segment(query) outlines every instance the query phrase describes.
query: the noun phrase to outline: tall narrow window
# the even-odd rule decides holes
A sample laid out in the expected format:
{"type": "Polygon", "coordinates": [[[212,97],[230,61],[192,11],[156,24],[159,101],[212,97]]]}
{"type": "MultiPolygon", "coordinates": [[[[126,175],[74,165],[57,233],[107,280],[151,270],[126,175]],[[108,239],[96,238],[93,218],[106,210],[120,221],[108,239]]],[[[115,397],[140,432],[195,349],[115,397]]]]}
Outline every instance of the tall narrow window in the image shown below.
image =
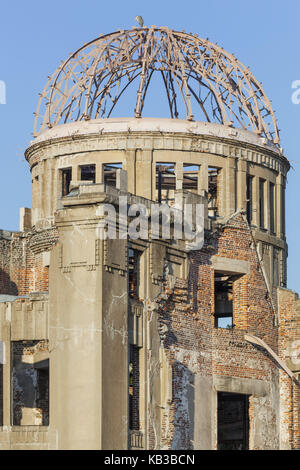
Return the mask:
{"type": "Polygon", "coordinates": [[[183,164],[183,189],[186,190],[196,193],[198,192],[198,181],[199,169],[199,165],[183,164]]]}
{"type": "Polygon", "coordinates": [[[275,231],[275,185],[272,183],[270,183],[270,231],[273,235],[275,231]]]}
{"type": "Polygon", "coordinates": [[[259,199],[260,219],[260,228],[263,229],[265,228],[265,180],[261,179],[259,179],[259,199]]]}
{"type": "Polygon", "coordinates": [[[208,213],[210,217],[215,218],[218,216],[218,204],[219,182],[220,170],[217,168],[213,167],[209,167],[208,170],[208,213]]]}
{"type": "Polygon", "coordinates": [[[285,235],[285,191],[283,186],[282,185],[281,192],[281,233],[284,238],[285,235]]]}
{"type": "Polygon", "coordinates": [[[95,183],[95,177],[96,169],[95,165],[85,165],[80,167],[81,173],[81,180],[84,181],[90,181],[93,183],[95,183]]]}
{"type": "Polygon", "coordinates": [[[216,272],[215,275],[215,328],[226,328],[230,329],[233,328],[233,282],[232,278],[228,275],[221,273],[216,272]]]}
{"type": "Polygon", "coordinates": [[[129,269],[129,296],[132,298],[138,299],[139,297],[139,280],[140,282],[139,275],[140,253],[139,251],[130,248],[129,251],[128,261],[129,269]]]}
{"type": "Polygon", "coordinates": [[[134,345],[130,345],[129,356],[129,426],[130,430],[136,430],[136,431],[140,429],[139,410],[140,383],[139,382],[140,373],[139,354],[139,348],[134,345]]]}
{"type": "Polygon", "coordinates": [[[62,195],[63,197],[70,193],[70,185],[72,178],[72,170],[71,168],[67,168],[62,170],[61,169],[62,179],[62,195]]]}
{"type": "Polygon", "coordinates": [[[175,165],[174,163],[161,163],[157,162],[156,165],[156,186],[157,196],[156,198],[159,203],[165,201],[165,202],[174,200],[175,195],[174,192],[176,188],[176,184],[175,165]]]}
{"type": "Polygon", "coordinates": [[[249,175],[247,175],[247,191],[246,195],[247,201],[247,219],[249,224],[253,223],[252,222],[253,201],[253,176],[249,175]]]}

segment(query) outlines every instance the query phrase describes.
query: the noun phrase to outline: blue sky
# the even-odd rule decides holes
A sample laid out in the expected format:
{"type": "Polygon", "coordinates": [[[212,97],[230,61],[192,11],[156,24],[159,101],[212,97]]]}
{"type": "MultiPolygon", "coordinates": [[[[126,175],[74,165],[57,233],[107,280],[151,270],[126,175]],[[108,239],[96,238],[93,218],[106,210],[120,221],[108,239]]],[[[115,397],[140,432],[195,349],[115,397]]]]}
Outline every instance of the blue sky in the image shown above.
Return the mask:
{"type": "Polygon", "coordinates": [[[19,221],[19,207],[31,207],[31,176],[23,154],[30,140],[33,127],[33,113],[37,106],[38,93],[42,91],[47,78],[65,58],[83,44],[103,34],[120,29],[132,28],[136,15],[143,15],[146,25],[167,26],[179,30],[196,33],[201,37],[208,38],[236,55],[245,65],[249,66],[263,86],[277,113],[283,149],[294,167],[289,173],[287,189],[287,236],[289,245],[288,274],[288,287],[300,292],[299,266],[300,256],[298,247],[300,222],[298,218],[299,211],[295,210],[300,200],[300,162],[299,151],[300,105],[291,103],[292,82],[300,79],[299,41],[300,37],[300,0],[253,0],[249,3],[238,0],[212,0],[208,2],[189,0],[152,0],[148,2],[116,0],[112,2],[96,0],[51,0],[51,2],[11,0],[0,4],[0,79],[6,83],[7,90],[6,105],[0,104],[0,229],[17,230],[19,221]]]}

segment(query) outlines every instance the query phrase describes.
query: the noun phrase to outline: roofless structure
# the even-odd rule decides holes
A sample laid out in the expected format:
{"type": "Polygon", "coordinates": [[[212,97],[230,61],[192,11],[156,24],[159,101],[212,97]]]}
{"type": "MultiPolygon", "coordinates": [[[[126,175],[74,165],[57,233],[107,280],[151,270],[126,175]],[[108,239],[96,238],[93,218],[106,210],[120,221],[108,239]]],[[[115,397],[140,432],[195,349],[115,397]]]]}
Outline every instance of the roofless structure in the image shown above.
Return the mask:
{"type": "Polygon", "coordinates": [[[193,34],[154,27],[119,31],[97,38],[76,51],[53,73],[41,94],[35,119],[34,138],[25,153],[32,174],[32,208],[21,208],[20,232],[0,232],[0,343],[3,362],[0,366],[0,449],[300,449],[299,385],[300,301],[286,286],[285,187],[290,164],[282,152],[276,120],[270,103],[259,82],[241,62],[220,47],[193,34]],[[188,203],[193,215],[201,205],[204,220],[196,235],[203,234],[202,244],[193,247],[185,235],[175,238],[175,216],[183,217],[188,203]],[[170,222],[170,233],[165,236],[164,227],[148,225],[143,236],[133,237],[123,229],[135,221],[134,211],[167,211],[167,218],[157,216],[160,225],[170,222]],[[115,237],[101,237],[106,222],[103,204],[109,205],[109,221],[115,224],[115,237]],[[152,109],[152,117],[146,117],[148,109],[152,109]]]}

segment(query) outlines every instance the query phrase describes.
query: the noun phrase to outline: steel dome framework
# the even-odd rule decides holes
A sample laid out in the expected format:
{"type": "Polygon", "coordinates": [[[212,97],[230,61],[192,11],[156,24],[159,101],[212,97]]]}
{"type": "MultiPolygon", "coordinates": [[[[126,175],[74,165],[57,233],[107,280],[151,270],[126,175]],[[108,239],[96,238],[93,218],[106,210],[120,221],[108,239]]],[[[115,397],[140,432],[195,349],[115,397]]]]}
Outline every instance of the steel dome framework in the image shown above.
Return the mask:
{"type": "Polygon", "coordinates": [[[166,27],[157,28],[153,26],[116,32],[102,36],[85,45],[69,57],[55,72],[49,79],[40,97],[35,118],[34,132],[35,136],[53,126],[69,122],[92,119],[109,118],[123,94],[132,83],[136,82],[136,99],[134,113],[135,118],[142,117],[147,92],[154,72],[160,74],[167,99],[171,118],[182,118],[219,123],[251,131],[280,146],[279,133],[273,109],[261,85],[246,66],[222,48],[195,35],[174,31],[166,27]],[[180,115],[181,109],[185,109],[185,116],[180,115]]]}

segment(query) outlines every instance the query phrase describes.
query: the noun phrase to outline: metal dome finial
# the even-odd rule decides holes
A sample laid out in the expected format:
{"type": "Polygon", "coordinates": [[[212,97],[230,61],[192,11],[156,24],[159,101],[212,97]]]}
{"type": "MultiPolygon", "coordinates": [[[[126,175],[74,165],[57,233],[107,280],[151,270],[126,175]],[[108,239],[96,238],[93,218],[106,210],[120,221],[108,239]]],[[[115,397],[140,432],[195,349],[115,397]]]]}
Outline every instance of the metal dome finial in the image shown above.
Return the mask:
{"type": "Polygon", "coordinates": [[[141,28],[144,26],[144,21],[142,17],[143,16],[136,16],[135,19],[137,21],[141,28]]]}

